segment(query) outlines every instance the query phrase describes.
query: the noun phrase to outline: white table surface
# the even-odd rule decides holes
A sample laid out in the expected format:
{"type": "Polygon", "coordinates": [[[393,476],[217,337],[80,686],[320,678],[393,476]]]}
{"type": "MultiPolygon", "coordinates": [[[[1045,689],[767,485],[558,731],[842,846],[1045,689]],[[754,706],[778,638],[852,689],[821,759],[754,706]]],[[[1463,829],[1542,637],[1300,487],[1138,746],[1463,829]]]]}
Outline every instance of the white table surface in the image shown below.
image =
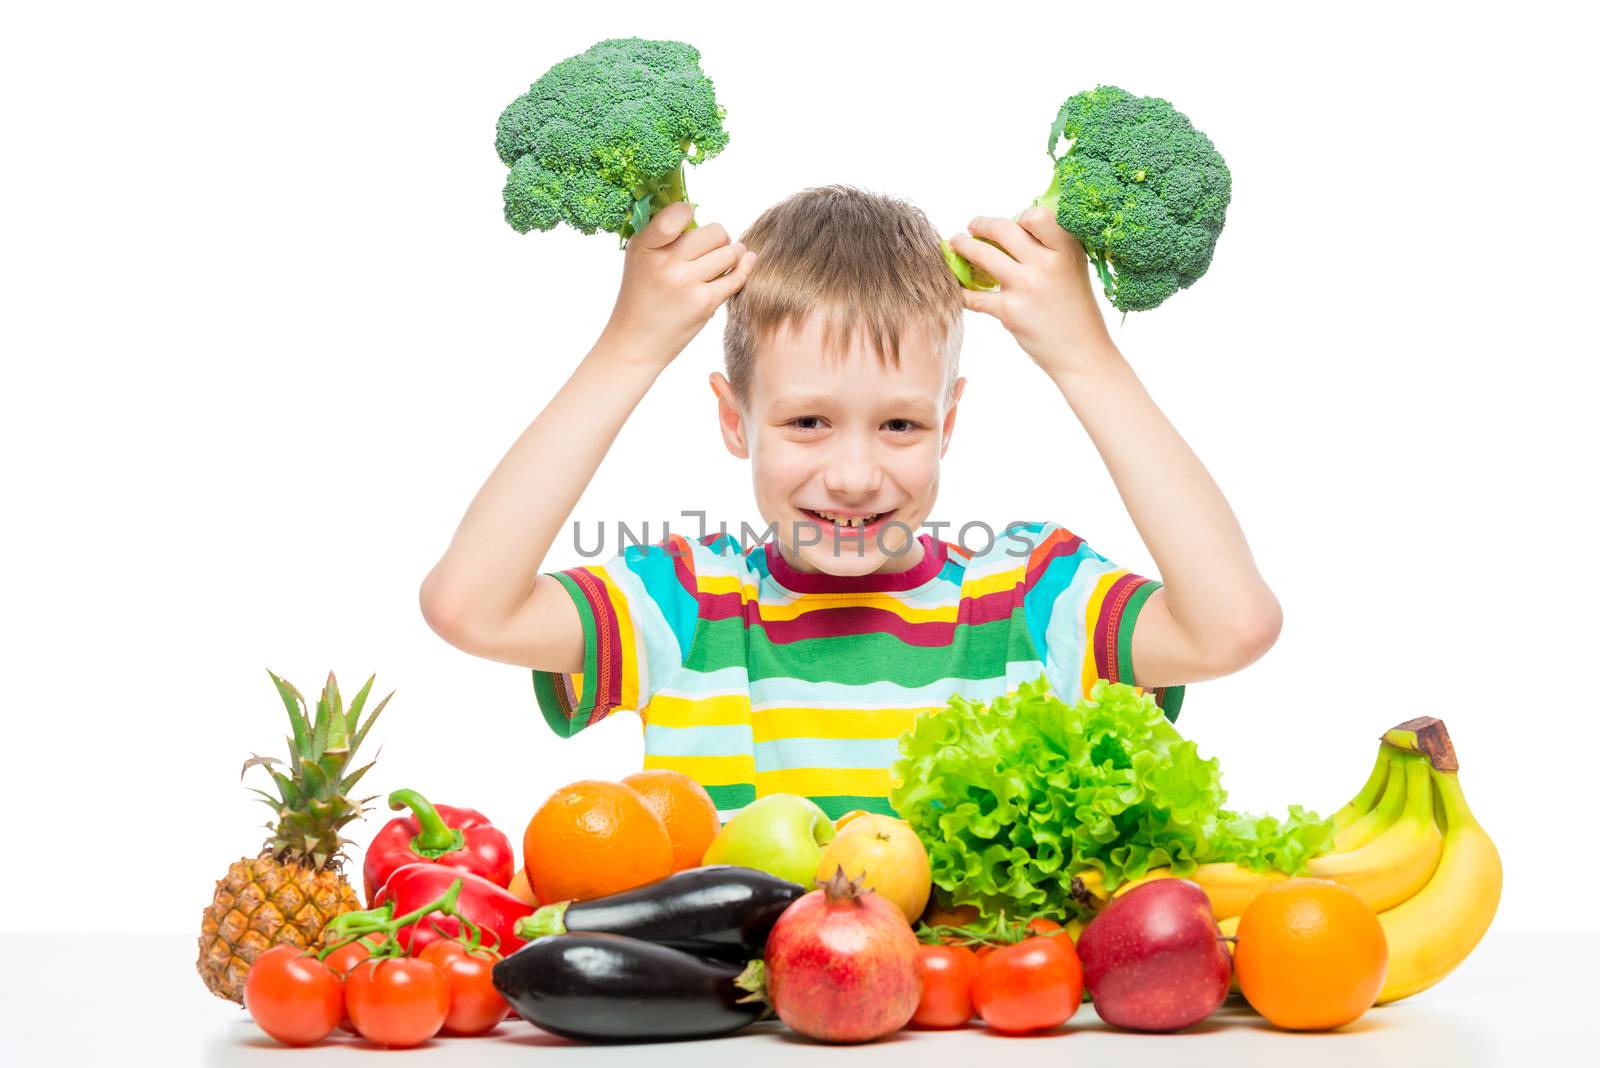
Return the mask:
{"type": "Polygon", "coordinates": [[[196,937],[172,935],[0,935],[0,1065],[11,1068],[45,1065],[271,1065],[277,1068],[312,1068],[359,1063],[484,1065],[591,1066],[632,1063],[658,1068],[726,1065],[753,1068],[830,1064],[901,1064],[913,1057],[919,1068],[1005,1066],[1036,1064],[1062,1068],[1220,1065],[1283,1068],[1398,1066],[1600,1065],[1593,1034],[1600,1012],[1594,962],[1600,954],[1600,932],[1492,932],[1467,962],[1443,983],[1407,1001],[1374,1010],[1340,1032],[1310,1035],[1276,1032],[1235,998],[1203,1024],[1178,1035],[1137,1035],[1111,1031],[1086,1003],[1066,1027],[1045,1036],[1007,1039],[976,1025],[954,1032],[905,1032],[866,1046],[827,1046],[797,1038],[775,1022],[765,1022],[733,1036],[713,1040],[632,1046],[588,1046],[557,1038],[514,1018],[480,1039],[438,1039],[411,1051],[382,1051],[350,1036],[298,1051],[282,1047],[259,1031],[242,1010],[210,995],[195,972],[196,937]]]}

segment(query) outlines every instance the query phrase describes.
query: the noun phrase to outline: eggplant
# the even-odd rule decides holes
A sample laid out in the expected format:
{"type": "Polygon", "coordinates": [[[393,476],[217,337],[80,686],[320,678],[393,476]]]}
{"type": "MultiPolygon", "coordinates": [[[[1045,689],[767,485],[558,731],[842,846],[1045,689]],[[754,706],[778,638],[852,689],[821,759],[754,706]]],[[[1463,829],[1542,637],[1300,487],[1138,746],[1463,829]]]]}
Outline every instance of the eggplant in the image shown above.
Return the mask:
{"type": "Polygon", "coordinates": [[[492,967],[492,984],[523,1019],[559,1036],[591,1042],[651,1041],[713,1037],[738,1031],[763,1016],[768,1006],[760,996],[760,962],[747,966],[714,960],[637,939],[611,934],[573,934],[538,937],[492,967]],[[741,976],[749,970],[751,978],[741,987],[741,976]]]}
{"type": "Polygon", "coordinates": [[[762,956],[767,935],[783,911],[806,892],[803,887],[759,870],[729,865],[716,865],[690,869],[624,892],[588,900],[544,906],[516,925],[518,936],[529,940],[545,935],[585,932],[624,935],[699,955],[737,963],[762,956]]]}

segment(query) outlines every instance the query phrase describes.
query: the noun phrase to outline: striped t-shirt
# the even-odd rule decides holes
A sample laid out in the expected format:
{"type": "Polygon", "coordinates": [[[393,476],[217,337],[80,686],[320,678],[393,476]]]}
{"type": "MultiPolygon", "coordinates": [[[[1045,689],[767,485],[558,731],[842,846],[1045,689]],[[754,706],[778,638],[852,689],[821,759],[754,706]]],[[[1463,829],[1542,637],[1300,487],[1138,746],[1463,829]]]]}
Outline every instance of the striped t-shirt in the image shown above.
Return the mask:
{"type": "MultiPolygon", "coordinates": [[[[747,551],[726,532],[695,539],[672,534],[653,546],[630,545],[605,562],[553,572],[576,603],[586,636],[582,673],[533,672],[536,698],[550,727],[568,737],[619,709],[637,711],[644,721],[645,767],[676,769],[701,782],[725,817],[759,797],[781,792],[809,796],[834,818],[853,808],[894,814],[887,800],[898,738],[920,711],[942,708],[954,693],[985,702],[1045,673],[1053,693],[1072,703],[1101,679],[1132,681],[1131,639],[1138,612],[1159,583],[1118,568],[1058,524],[1015,523],[979,553],[922,533],[923,557],[907,571],[849,576],[797,571],[769,539],[747,551]]],[[[1182,687],[1153,691],[1169,719],[1177,716],[1182,687]]]]}

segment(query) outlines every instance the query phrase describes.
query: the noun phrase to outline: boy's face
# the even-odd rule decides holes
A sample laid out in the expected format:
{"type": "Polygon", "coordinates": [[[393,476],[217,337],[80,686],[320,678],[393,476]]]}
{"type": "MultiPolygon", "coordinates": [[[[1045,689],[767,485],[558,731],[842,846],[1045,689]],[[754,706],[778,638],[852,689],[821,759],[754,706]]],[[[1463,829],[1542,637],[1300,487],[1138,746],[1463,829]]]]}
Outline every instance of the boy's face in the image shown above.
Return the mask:
{"type": "Polygon", "coordinates": [[[813,313],[796,329],[782,328],[756,353],[747,408],[741,409],[725,376],[712,374],[725,443],[734,455],[751,460],[758,509],[765,523],[775,525],[784,559],[799,570],[847,576],[915,567],[923,553],[915,536],[936,500],[940,460],[948,446],[964,381],[959,378],[946,408],[944,367],[927,329],[919,326],[901,331],[899,367],[890,366],[858,335],[843,354],[824,352],[820,317],[813,313]]]}

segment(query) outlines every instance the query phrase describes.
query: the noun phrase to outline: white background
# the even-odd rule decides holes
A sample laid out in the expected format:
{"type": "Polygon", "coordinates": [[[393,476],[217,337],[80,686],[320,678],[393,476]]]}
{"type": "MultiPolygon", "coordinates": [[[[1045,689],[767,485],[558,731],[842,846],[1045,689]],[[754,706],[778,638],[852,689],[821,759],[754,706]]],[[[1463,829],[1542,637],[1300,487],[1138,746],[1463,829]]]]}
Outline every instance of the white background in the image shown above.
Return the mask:
{"type": "MultiPolygon", "coordinates": [[[[313,692],[330,667],[352,692],[370,671],[396,695],[374,735],[383,753],[367,784],[480,807],[516,835],[540,800],[562,782],[638,768],[638,720],[625,714],[570,742],[547,732],[523,670],[468,658],[434,637],[417,611],[417,588],[485,474],[586,351],[610,307],[621,258],[610,238],[514,233],[502,222],[493,128],[498,111],[552,63],[610,35],[675,36],[695,41],[728,109],[729,149],[689,177],[702,219],[742,230],[766,205],[803,186],[843,181],[915,199],[946,234],[977,213],[1012,214],[1048,182],[1045,134],[1063,97],[1101,81],[1172,99],[1215,139],[1233,169],[1236,196],[1210,275],[1154,313],[1131,315],[1113,335],[1227,493],[1287,614],[1277,648],[1241,676],[1192,687],[1179,726],[1220,762],[1238,808],[1337,807],[1365,778],[1380,730],[1419,713],[1445,717],[1461,754],[1465,789],[1507,862],[1502,928],[1595,928],[1591,835],[1596,584],[1592,573],[1595,194],[1592,33],[1565,7],[1518,4],[1491,15],[1343,3],[1326,16],[1299,5],[1207,10],[1145,2],[1131,7],[966,5],[947,16],[925,5],[579,5],[569,17],[545,5],[39,5],[13,9],[0,33],[3,133],[4,555],[4,852],[0,928],[191,932],[229,860],[256,851],[266,814],[237,781],[249,753],[279,754],[286,724],[265,667],[313,692]]],[[[1090,444],[1057,394],[998,325],[969,315],[965,395],[937,519],[1053,518],[1134,570],[1154,569],[1090,444]]],[[[720,365],[720,314],[638,408],[576,512],[585,523],[673,519],[684,508],[755,521],[747,468],[721,449],[706,375],[720,365]]],[[[363,844],[386,812],[352,831],[363,844]]],[[[546,568],[580,562],[562,547],[546,568]]]]}

